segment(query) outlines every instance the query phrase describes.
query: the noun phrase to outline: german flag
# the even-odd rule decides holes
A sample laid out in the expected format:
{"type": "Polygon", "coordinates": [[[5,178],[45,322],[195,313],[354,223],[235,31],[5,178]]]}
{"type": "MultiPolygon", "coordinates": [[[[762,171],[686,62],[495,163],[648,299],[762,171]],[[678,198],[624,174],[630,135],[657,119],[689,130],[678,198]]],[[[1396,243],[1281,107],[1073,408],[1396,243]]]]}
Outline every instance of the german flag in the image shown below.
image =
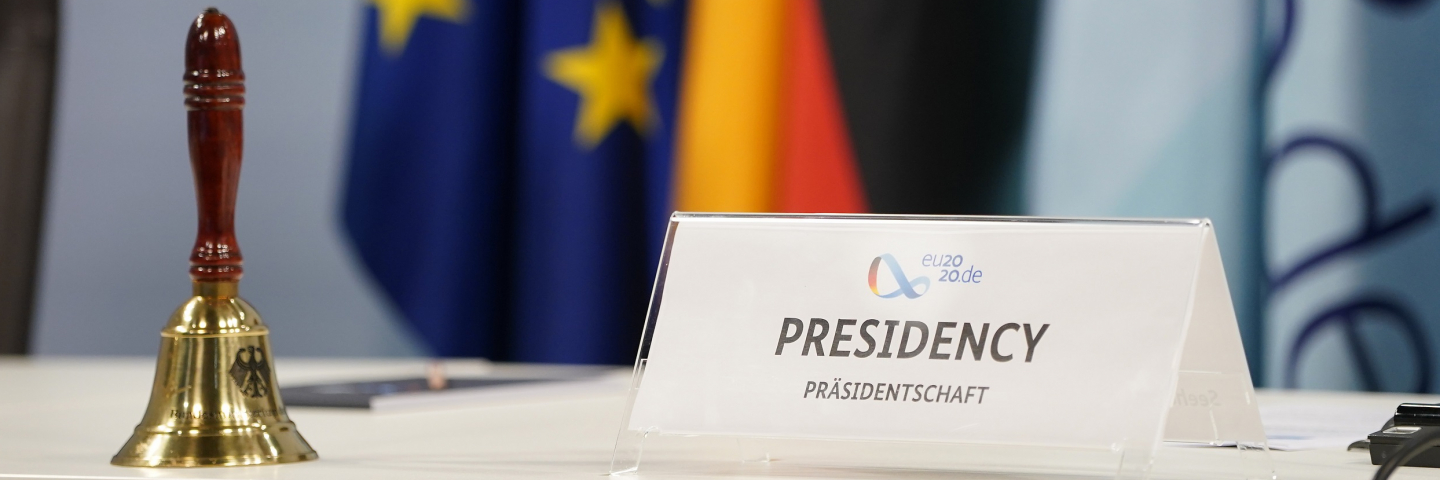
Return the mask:
{"type": "Polygon", "coordinates": [[[1020,212],[1020,158],[1038,9],[1036,2],[948,1],[853,2],[808,0],[697,0],[691,3],[678,111],[674,206],[677,210],[706,211],[951,214],[1014,214],[1020,212]]]}

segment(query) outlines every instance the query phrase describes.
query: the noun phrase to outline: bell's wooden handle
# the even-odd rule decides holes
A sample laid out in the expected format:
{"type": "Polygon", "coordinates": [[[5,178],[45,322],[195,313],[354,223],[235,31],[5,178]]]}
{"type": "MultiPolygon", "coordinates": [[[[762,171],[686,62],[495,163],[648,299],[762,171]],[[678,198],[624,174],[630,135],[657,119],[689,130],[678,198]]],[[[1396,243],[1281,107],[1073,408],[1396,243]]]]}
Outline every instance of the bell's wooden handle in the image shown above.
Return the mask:
{"type": "Polygon", "coordinates": [[[204,11],[192,24],[186,41],[184,88],[191,162],[195,180],[198,209],[198,231],[190,262],[190,274],[193,280],[205,282],[234,282],[242,278],[243,260],[234,232],[234,212],[242,159],[243,138],[244,74],[241,68],[240,46],[234,26],[226,16],[213,7],[204,11]]]}

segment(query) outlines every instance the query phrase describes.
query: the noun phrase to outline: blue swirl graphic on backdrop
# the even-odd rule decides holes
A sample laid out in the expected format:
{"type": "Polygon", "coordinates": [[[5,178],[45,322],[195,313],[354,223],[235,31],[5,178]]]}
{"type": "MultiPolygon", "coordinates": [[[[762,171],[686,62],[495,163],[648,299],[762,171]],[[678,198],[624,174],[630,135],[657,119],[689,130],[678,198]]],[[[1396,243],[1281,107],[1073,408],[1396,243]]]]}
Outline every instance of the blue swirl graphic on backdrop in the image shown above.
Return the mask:
{"type": "MultiPolygon", "coordinates": [[[[1423,225],[1433,219],[1434,201],[1427,197],[1416,200],[1387,216],[1380,211],[1380,189],[1367,156],[1356,147],[1333,136],[1317,133],[1295,135],[1269,156],[1263,169],[1262,184],[1267,188],[1277,166],[1289,156],[1302,149],[1317,149],[1337,154],[1362,189],[1364,219],[1358,229],[1304,257],[1288,268],[1275,272],[1267,268],[1267,297],[1272,297],[1314,269],[1349,254],[1354,254],[1423,225]]],[[[1299,334],[1293,339],[1286,357],[1284,387],[1298,387],[1298,372],[1301,355],[1323,327],[1337,325],[1357,368],[1362,386],[1369,391],[1384,390],[1376,362],[1381,354],[1365,347],[1360,330],[1362,325],[1371,322],[1389,323],[1401,329],[1410,342],[1417,379],[1410,391],[1425,392],[1430,388],[1432,366],[1428,341],[1421,319],[1400,299],[1373,295],[1366,295],[1335,303],[1329,308],[1304,320],[1299,334]]],[[[1295,30],[1297,4],[1295,0],[1284,0],[1280,31],[1265,61],[1261,78],[1261,91],[1267,93],[1273,83],[1276,72],[1288,52],[1295,30]]],[[[1373,2],[1392,7],[1409,7],[1427,0],[1375,0],[1373,2]]]]}
{"type": "Polygon", "coordinates": [[[1361,188],[1363,196],[1363,220],[1358,230],[1304,258],[1293,266],[1269,277],[1269,287],[1271,295],[1283,289],[1301,275],[1343,254],[1376,245],[1383,240],[1430,220],[1433,214],[1433,201],[1428,198],[1423,198],[1399,209],[1399,213],[1387,216],[1380,213],[1379,188],[1374,177],[1373,170],[1358,149],[1336,138],[1319,134],[1302,134],[1289,141],[1276,153],[1272,156],[1266,167],[1266,178],[1272,175],[1280,162],[1290,155],[1302,149],[1318,149],[1332,152],[1338,155],[1361,188]]]}
{"type": "Polygon", "coordinates": [[[1378,380],[1382,375],[1372,360],[1376,355],[1366,347],[1359,332],[1361,325],[1369,319],[1388,320],[1403,331],[1416,357],[1422,361],[1416,362],[1416,379],[1409,391],[1424,392],[1429,390],[1431,378],[1430,363],[1423,360],[1431,358],[1425,335],[1418,317],[1402,306],[1403,301],[1375,296],[1365,296],[1341,304],[1319,314],[1306,323],[1300,334],[1296,338],[1287,359],[1285,375],[1285,386],[1292,389],[1298,386],[1298,372],[1299,360],[1305,346],[1314,340],[1317,333],[1324,327],[1337,324],[1341,327],[1344,340],[1358,371],[1364,388],[1368,391],[1380,391],[1384,389],[1378,380]]]}
{"type": "Polygon", "coordinates": [[[1284,0],[1282,7],[1282,22],[1274,44],[1270,48],[1269,54],[1266,56],[1261,78],[1261,86],[1269,86],[1276,70],[1288,51],[1293,31],[1293,25],[1296,12],[1296,5],[1295,0],[1284,0]]]}

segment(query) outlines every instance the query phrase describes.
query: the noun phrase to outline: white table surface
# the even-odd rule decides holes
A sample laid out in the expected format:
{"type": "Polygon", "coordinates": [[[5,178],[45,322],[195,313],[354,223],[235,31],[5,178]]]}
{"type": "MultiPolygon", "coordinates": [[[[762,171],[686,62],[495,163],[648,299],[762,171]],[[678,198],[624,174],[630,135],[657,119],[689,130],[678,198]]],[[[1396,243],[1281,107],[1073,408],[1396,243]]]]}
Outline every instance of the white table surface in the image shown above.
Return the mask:
{"type": "MultiPolygon", "coordinates": [[[[182,469],[112,467],[108,462],[139,421],[147,401],[153,373],[153,358],[44,358],[0,358],[0,478],[80,479],[185,478],[208,479],[252,478],[301,479],[597,478],[606,474],[625,402],[623,386],[537,399],[489,402],[480,406],[381,414],[366,411],[293,407],[288,411],[304,436],[321,455],[318,461],[272,466],[182,469]]],[[[954,471],[792,467],[782,459],[763,465],[713,460],[735,458],[733,453],[712,455],[734,443],[696,441],[677,449],[649,449],[640,474],[628,478],[729,478],[762,476],[793,478],[996,478],[996,474],[967,474],[954,471]]],[[[277,374],[285,385],[333,381],[423,376],[423,360],[326,360],[282,358],[276,361],[277,374]]],[[[1367,454],[1336,449],[1270,453],[1279,478],[1368,479],[1374,474],[1367,454]]],[[[1440,396],[1266,391],[1259,393],[1261,406],[1293,404],[1379,406],[1387,409],[1406,401],[1440,402],[1440,396]]],[[[1225,449],[1167,447],[1166,459],[1199,465],[1230,460],[1225,449]]],[[[544,367],[494,366],[478,362],[451,362],[447,370],[457,376],[544,367]]],[[[1403,468],[1394,478],[1440,478],[1440,469],[1403,468]]],[[[1028,475],[1000,475],[1004,478],[1044,478],[1028,475]]]]}

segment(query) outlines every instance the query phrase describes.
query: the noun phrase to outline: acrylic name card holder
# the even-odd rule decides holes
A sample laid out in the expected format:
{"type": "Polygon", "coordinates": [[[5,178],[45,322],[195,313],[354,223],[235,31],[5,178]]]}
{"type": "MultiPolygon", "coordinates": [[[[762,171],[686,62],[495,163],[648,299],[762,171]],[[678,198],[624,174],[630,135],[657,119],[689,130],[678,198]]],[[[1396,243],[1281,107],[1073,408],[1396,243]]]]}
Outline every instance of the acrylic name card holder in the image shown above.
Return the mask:
{"type": "Polygon", "coordinates": [[[1190,476],[1209,478],[1274,478],[1213,228],[1208,220],[1130,220],[936,216],[705,214],[677,213],[672,217],[611,468],[612,475],[678,470],[691,473],[864,476],[891,469],[1028,473],[1127,478],[1190,476]],[[1176,449],[1165,442],[1208,444],[1217,448],[1176,449]]]}

